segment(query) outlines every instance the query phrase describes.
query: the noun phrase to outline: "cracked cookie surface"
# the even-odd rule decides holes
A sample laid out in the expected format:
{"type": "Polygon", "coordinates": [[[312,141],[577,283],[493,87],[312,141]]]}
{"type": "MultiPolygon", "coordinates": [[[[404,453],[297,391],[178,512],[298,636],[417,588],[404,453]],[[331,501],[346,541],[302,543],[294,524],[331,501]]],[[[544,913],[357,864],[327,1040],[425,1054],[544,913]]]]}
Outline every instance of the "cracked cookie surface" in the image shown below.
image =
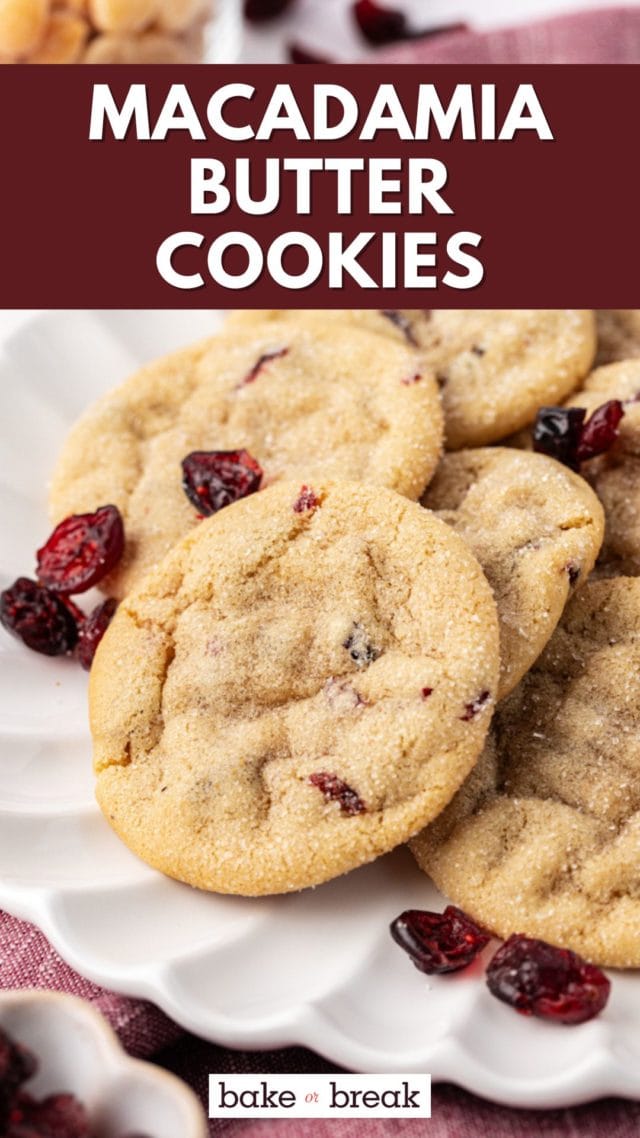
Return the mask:
{"type": "Polygon", "coordinates": [[[422,505],[433,510],[462,536],[478,559],[494,591],[500,623],[501,667],[498,700],[508,694],[531,666],[553,633],[572,589],[581,586],[592,569],[603,540],[604,520],[601,504],[584,479],[546,456],[497,447],[465,450],[444,455],[433,480],[422,499],[422,505]]]}
{"type": "Polygon", "coordinates": [[[107,818],[132,850],[161,871],[201,888],[249,895],[290,891],[325,881],[373,858],[409,838],[447,804],[472,767],[483,745],[493,708],[498,674],[497,612],[488,583],[466,545],[445,523],[392,491],[353,483],[282,483],[224,509],[184,538],[119,608],[97,651],[90,679],[90,704],[98,800],[107,818]]]}
{"type": "Polygon", "coordinates": [[[224,331],[211,339],[152,363],[90,408],[71,431],[52,477],[50,500],[53,521],[109,503],[117,505],[125,521],[126,545],[122,564],[105,582],[106,591],[121,598],[183,535],[196,525],[199,517],[182,490],[180,462],[192,451],[247,450],[263,469],[263,487],[281,479],[346,478],[386,486],[415,500],[419,497],[437,464],[442,444],[443,416],[434,379],[427,373],[418,377],[415,354],[408,346],[380,338],[363,329],[334,327],[318,336],[302,323],[255,320],[250,332],[224,331]]]}
{"type": "Polygon", "coordinates": [[[443,814],[410,844],[417,861],[451,900],[501,937],[519,932],[570,948],[599,964],[624,967],[640,966],[640,739],[638,730],[640,699],[640,579],[619,578],[588,583],[573,599],[546,650],[515,691],[497,709],[488,743],[475,770],[443,814]]]}
{"type": "MultiPolygon", "coordinates": [[[[592,310],[335,310],[329,314],[316,310],[304,313],[289,312],[292,320],[325,320],[369,329],[415,350],[422,370],[435,372],[444,410],[446,448],[452,450],[497,442],[532,422],[539,405],[562,402],[579,384],[592,364],[596,348],[595,317],[592,310]]],[[[229,323],[250,329],[254,312],[234,313],[229,323]]],[[[266,318],[281,319],[283,315],[274,310],[261,314],[266,318]]]]}

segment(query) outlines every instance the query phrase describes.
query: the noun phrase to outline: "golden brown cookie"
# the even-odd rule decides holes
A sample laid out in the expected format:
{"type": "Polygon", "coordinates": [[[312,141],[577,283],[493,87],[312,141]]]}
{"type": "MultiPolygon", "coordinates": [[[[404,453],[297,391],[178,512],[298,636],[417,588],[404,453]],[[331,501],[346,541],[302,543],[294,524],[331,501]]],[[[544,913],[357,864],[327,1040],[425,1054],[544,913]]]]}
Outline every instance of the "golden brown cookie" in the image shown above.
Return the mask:
{"type": "Polygon", "coordinates": [[[98,801],[111,824],[132,850],[161,871],[204,889],[250,895],[290,891],[317,884],[372,859],[411,836],[444,807],[473,766],[482,747],[493,708],[498,674],[498,632],[495,605],[483,572],[460,537],[428,511],[384,488],[357,483],[281,483],[223,510],[194,529],[120,606],[96,654],[89,685],[98,801]]]}
{"type": "Polygon", "coordinates": [[[581,477],[545,456],[497,447],[466,450],[444,455],[433,480],[422,499],[422,505],[435,511],[462,536],[480,562],[493,590],[498,609],[501,641],[501,671],[498,700],[509,693],[542,651],[557,624],[571,590],[586,579],[594,565],[602,541],[604,526],[603,511],[594,493],[581,477]]]}
{"type": "Polygon", "coordinates": [[[602,503],[605,514],[605,537],[599,561],[599,571],[611,574],[640,575],[640,358],[603,366],[590,374],[582,390],[568,401],[569,406],[585,407],[588,417],[598,407],[614,398],[623,402],[625,414],[619,425],[619,438],[605,454],[583,463],[581,473],[590,483],[602,503]]]}
{"type": "Polygon", "coordinates": [[[263,486],[283,479],[348,478],[388,487],[417,500],[437,465],[442,443],[442,415],[435,382],[427,373],[419,375],[413,350],[358,328],[333,327],[320,336],[305,323],[262,321],[241,335],[233,329],[151,364],[89,409],[70,433],[52,478],[50,498],[53,521],[113,502],[124,517],[127,542],[123,563],[105,583],[106,590],[120,597],[157,563],[178,539],[196,525],[199,517],[181,488],[181,460],[194,450],[248,450],[263,470],[263,486]]]}
{"type": "MultiPolygon", "coordinates": [[[[579,384],[592,364],[596,347],[594,312],[588,310],[342,310],[324,314],[318,312],[289,314],[296,320],[323,317],[380,332],[416,350],[423,370],[435,371],[440,388],[445,418],[446,448],[452,450],[500,441],[532,421],[539,405],[561,403],[579,384]]],[[[250,327],[254,313],[236,313],[230,320],[236,326],[250,327]]],[[[275,309],[261,315],[279,319],[275,309]]]]}
{"type": "Polygon", "coordinates": [[[599,366],[613,362],[640,356],[640,310],[598,310],[596,314],[598,346],[595,364],[599,366]]]}
{"type": "Polygon", "coordinates": [[[449,898],[502,938],[517,931],[571,948],[597,963],[625,968],[640,964],[640,579],[620,578],[587,583],[571,601],[557,630],[539,661],[496,712],[488,745],[473,774],[445,812],[410,844],[417,861],[449,898]]]}

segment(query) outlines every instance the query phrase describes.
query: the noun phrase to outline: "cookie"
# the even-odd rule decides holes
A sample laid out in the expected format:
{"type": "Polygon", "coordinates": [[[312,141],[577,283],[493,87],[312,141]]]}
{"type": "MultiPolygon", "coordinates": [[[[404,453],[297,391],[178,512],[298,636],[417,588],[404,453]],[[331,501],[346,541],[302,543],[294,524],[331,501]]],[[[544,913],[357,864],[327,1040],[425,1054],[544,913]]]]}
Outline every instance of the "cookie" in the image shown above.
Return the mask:
{"type": "Polygon", "coordinates": [[[410,844],[418,862],[449,898],[502,938],[517,931],[573,949],[598,964],[626,967],[640,964],[640,579],[618,578],[587,583],[571,601],[557,630],[539,661],[496,712],[488,746],[473,774],[445,812],[410,844]]]}
{"type": "Polygon", "coordinates": [[[460,537],[433,515],[389,490],[361,483],[279,483],[218,513],[187,535],[119,608],[98,649],[90,676],[90,705],[98,799],[107,819],[133,851],[162,872],[204,889],[250,895],[284,892],[320,883],[372,859],[405,840],[446,805],[481,752],[494,702],[498,673],[498,632],[495,605],[483,572],[460,537]]]}
{"type": "Polygon", "coordinates": [[[623,401],[625,414],[620,424],[618,439],[606,453],[583,464],[580,472],[590,483],[603,505],[605,514],[605,534],[598,567],[600,572],[611,574],[640,575],[640,358],[603,366],[592,372],[581,391],[569,401],[569,405],[584,407],[589,415],[598,407],[609,400],[616,399],[623,401]]]}
{"type": "MultiPolygon", "coordinates": [[[[382,333],[417,350],[423,368],[435,372],[440,387],[445,417],[446,448],[452,450],[498,442],[532,421],[539,406],[561,402],[576,388],[592,364],[596,348],[594,312],[583,310],[432,310],[374,311],[345,310],[331,313],[333,322],[345,321],[382,333]]],[[[252,313],[232,316],[237,326],[251,327],[252,313]]]]}
{"type": "Polygon", "coordinates": [[[571,590],[586,579],[594,565],[602,541],[604,525],[602,506],[584,479],[546,456],[497,447],[465,450],[443,456],[434,479],[422,499],[422,505],[433,510],[463,537],[481,564],[495,595],[500,623],[501,667],[498,700],[509,693],[543,650],[559,620],[571,590]]]}
{"type": "Polygon", "coordinates": [[[600,310],[596,312],[598,346],[595,364],[599,366],[640,356],[640,310],[600,310]]]}
{"type": "Polygon", "coordinates": [[[194,450],[247,450],[263,469],[262,487],[287,477],[301,482],[318,477],[364,480],[417,500],[438,463],[442,438],[442,415],[435,382],[428,374],[418,374],[414,352],[405,346],[358,329],[330,326],[321,337],[303,323],[262,321],[240,336],[234,329],[151,364],[89,409],[71,432],[54,473],[50,496],[53,521],[112,502],[123,514],[127,541],[124,558],[116,573],[105,581],[105,590],[121,598],[199,519],[181,487],[181,460],[194,450]]]}

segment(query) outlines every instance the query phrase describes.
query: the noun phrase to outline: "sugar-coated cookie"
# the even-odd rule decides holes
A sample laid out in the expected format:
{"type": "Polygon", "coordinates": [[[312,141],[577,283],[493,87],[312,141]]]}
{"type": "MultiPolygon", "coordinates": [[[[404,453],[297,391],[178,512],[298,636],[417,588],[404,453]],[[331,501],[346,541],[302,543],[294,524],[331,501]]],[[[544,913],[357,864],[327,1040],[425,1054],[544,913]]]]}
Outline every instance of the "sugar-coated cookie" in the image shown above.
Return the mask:
{"type": "Polygon", "coordinates": [[[640,579],[618,578],[587,583],[572,600],[548,647],[520,685],[496,710],[489,743],[477,767],[446,811],[410,844],[416,858],[447,896],[488,928],[504,938],[515,932],[542,938],[577,951],[598,964],[625,967],[640,966],[640,608],[640,579]]]}
{"type": "Polygon", "coordinates": [[[319,883],[370,860],[413,835],[449,802],[481,752],[495,700],[499,666],[497,613],[490,588],[474,556],[454,530],[418,505],[380,486],[315,482],[281,483],[219,512],[192,531],[120,606],[97,651],[89,683],[98,800],[107,818],[133,851],[164,873],[205,889],[250,895],[291,891],[319,883]]]}
{"type": "Polygon", "coordinates": [[[501,648],[501,671],[498,700],[512,690],[543,649],[560,619],[570,591],[583,583],[593,567],[602,542],[604,523],[602,506],[583,478],[543,455],[496,447],[465,450],[445,455],[421,503],[434,510],[463,537],[479,561],[493,589],[500,622],[501,648]]]}
{"type": "MultiPolygon", "coordinates": [[[[576,388],[591,366],[596,349],[595,316],[591,310],[338,310],[328,314],[316,310],[311,313],[289,313],[295,319],[328,318],[382,333],[415,349],[421,361],[421,367],[435,372],[441,391],[445,420],[446,448],[452,450],[498,442],[532,421],[539,406],[561,402],[576,388]]],[[[252,312],[237,313],[230,319],[239,327],[251,328],[252,312]]],[[[279,320],[281,314],[273,310],[261,315],[279,320]]]]}
{"type": "Polygon", "coordinates": [[[589,417],[599,406],[611,400],[621,400],[624,406],[624,416],[620,422],[618,439],[606,453],[583,464],[580,472],[590,483],[601,501],[605,514],[605,537],[597,571],[607,574],[640,575],[640,359],[633,359],[604,366],[592,372],[585,383],[584,388],[568,401],[568,405],[584,407],[589,417]]]}
{"type": "Polygon", "coordinates": [[[411,348],[354,327],[330,326],[321,337],[301,321],[254,321],[250,331],[231,330],[153,363],[91,407],[71,431],[53,475],[50,498],[53,521],[112,502],[123,514],[127,542],[121,566],[106,581],[107,591],[123,596],[199,519],[181,487],[181,460],[194,450],[247,450],[263,469],[263,487],[286,477],[302,481],[319,477],[361,480],[390,488],[417,500],[437,465],[442,441],[442,414],[435,382],[428,373],[420,374],[411,348]]]}
{"type": "Polygon", "coordinates": [[[598,310],[596,314],[598,346],[595,364],[598,366],[640,356],[640,310],[598,310]]]}

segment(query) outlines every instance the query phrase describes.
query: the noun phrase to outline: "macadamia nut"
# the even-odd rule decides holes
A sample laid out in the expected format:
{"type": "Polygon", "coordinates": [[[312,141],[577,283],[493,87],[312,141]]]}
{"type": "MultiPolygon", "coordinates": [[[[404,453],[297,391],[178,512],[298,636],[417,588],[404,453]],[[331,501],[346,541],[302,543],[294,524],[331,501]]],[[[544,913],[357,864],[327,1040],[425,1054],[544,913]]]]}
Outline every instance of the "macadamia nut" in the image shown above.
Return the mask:
{"type": "Polygon", "coordinates": [[[0,0],[0,54],[18,58],[25,56],[36,49],[44,35],[49,13],[49,0],[0,0]]]}
{"type": "Polygon", "coordinates": [[[205,25],[212,0],[0,0],[0,63],[22,63],[161,64],[199,62],[203,54],[205,25]]]}

